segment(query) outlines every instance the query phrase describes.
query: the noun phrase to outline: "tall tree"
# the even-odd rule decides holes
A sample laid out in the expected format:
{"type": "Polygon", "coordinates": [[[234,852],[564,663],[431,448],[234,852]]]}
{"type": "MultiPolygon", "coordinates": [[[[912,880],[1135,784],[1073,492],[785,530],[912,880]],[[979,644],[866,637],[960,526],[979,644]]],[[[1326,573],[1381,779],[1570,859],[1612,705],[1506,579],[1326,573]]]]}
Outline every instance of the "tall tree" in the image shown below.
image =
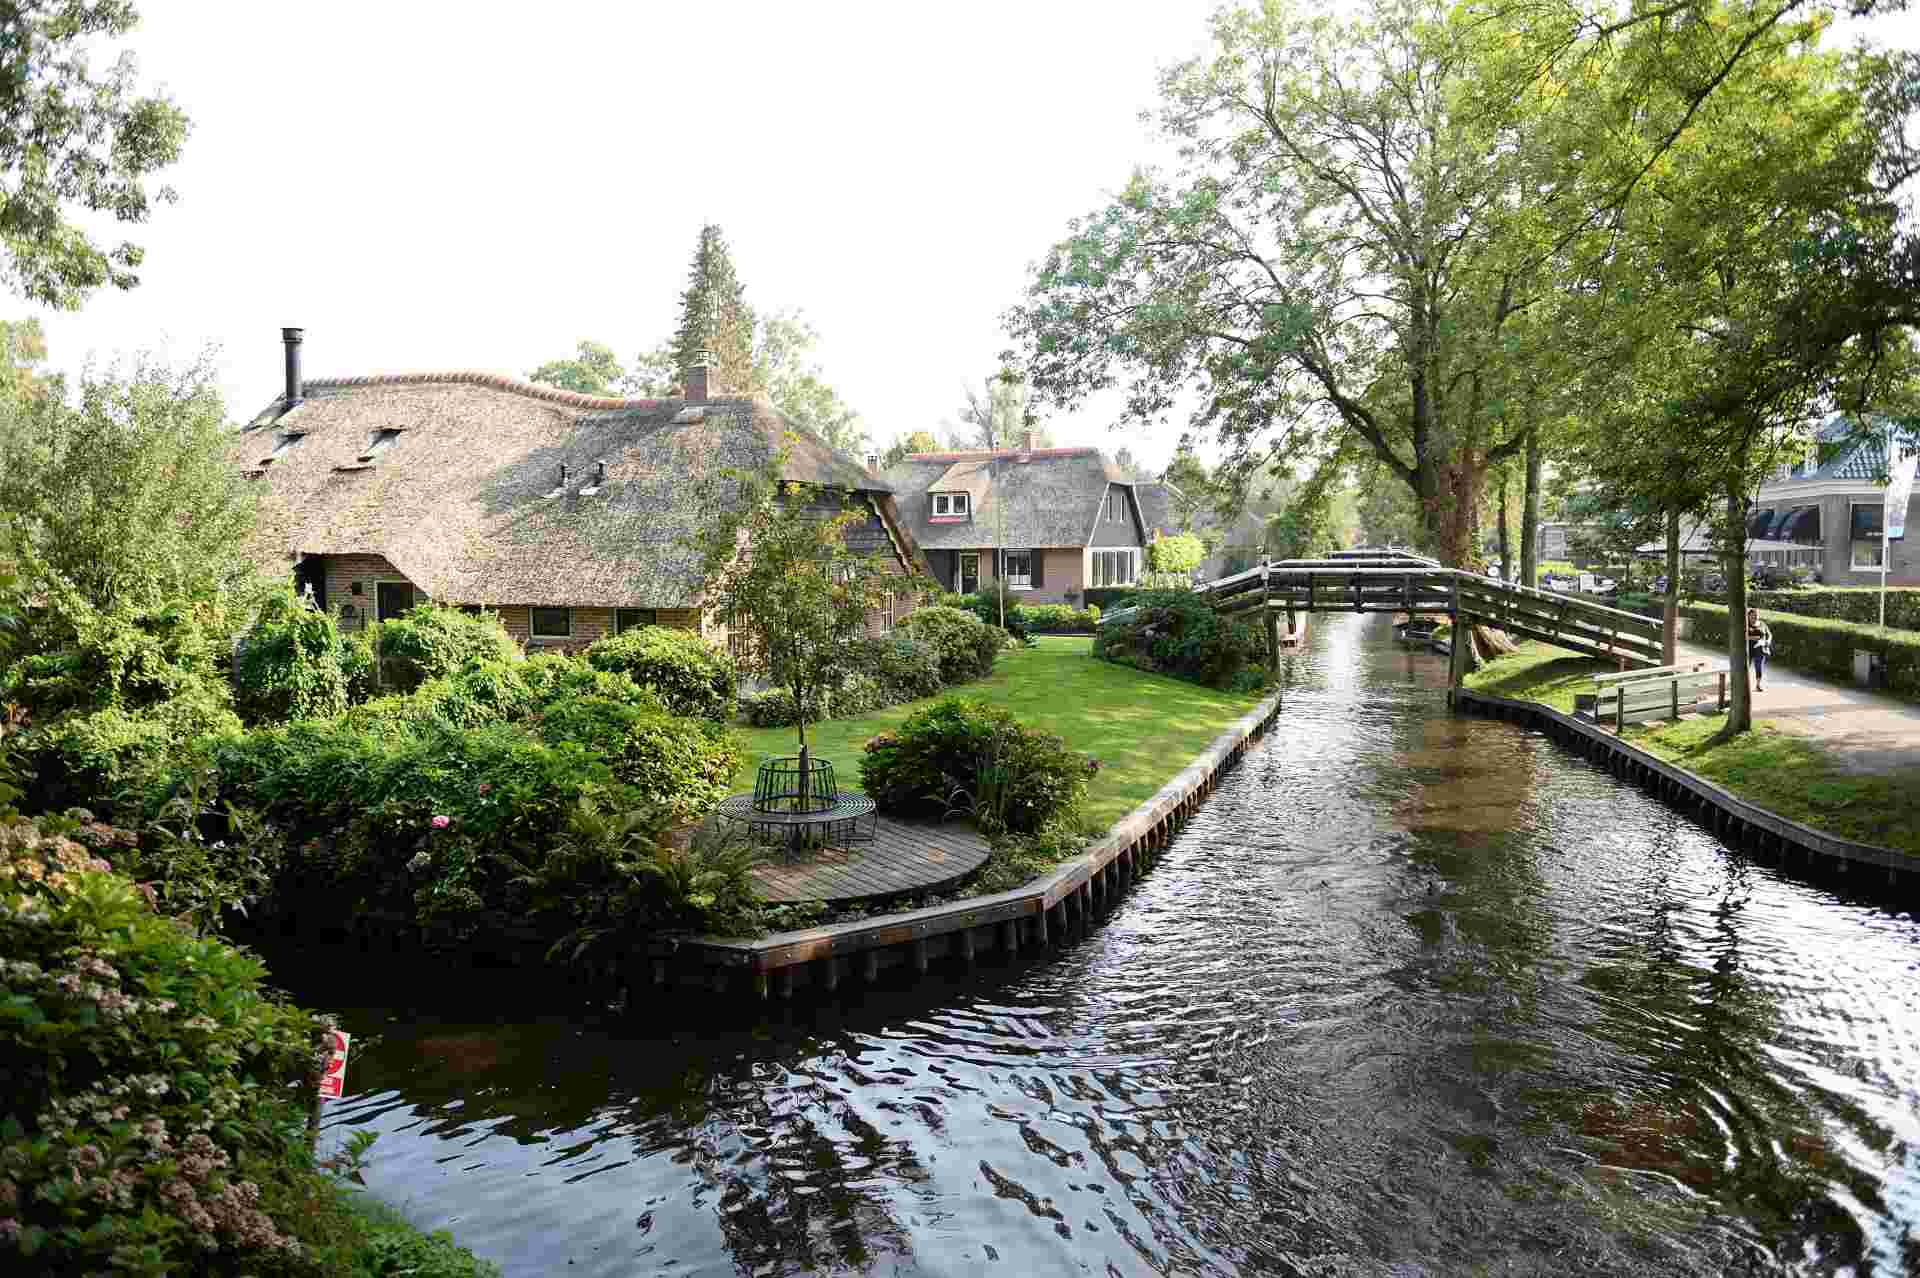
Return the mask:
{"type": "Polygon", "coordinates": [[[576,354],[573,358],[550,361],[528,373],[529,380],[563,389],[596,396],[618,396],[623,394],[627,375],[612,350],[603,344],[587,339],[578,341],[576,354]]]}
{"type": "Polygon", "coordinates": [[[681,301],[681,316],[671,344],[674,370],[689,368],[696,353],[705,352],[712,357],[715,379],[720,387],[739,393],[753,386],[755,314],[748,305],[721,228],[711,223],[701,229],[681,301]]]}
{"type": "Polygon", "coordinates": [[[1207,468],[1184,442],[1170,461],[1160,479],[1170,487],[1172,508],[1182,531],[1193,531],[1198,517],[1212,507],[1212,478],[1207,468]]]}
{"type": "Polygon", "coordinates": [[[910,453],[931,453],[941,451],[940,441],[930,432],[923,429],[897,436],[884,455],[884,465],[891,466],[897,464],[910,453]]]}
{"type": "Polygon", "coordinates": [[[1368,0],[1351,19],[1299,14],[1282,5],[1222,11],[1213,21],[1214,54],[1176,66],[1162,78],[1159,126],[1188,158],[1172,177],[1140,170],[1110,207],[1075,223],[1037,268],[1025,300],[1007,316],[1038,393],[1064,406],[1125,379],[1129,417],[1154,422],[1196,381],[1204,394],[1193,425],[1217,433],[1230,456],[1260,453],[1281,464],[1315,462],[1350,434],[1419,500],[1427,541],[1450,564],[1470,558],[1486,469],[1524,444],[1509,427],[1509,388],[1496,357],[1506,325],[1539,282],[1520,272],[1498,234],[1524,171],[1524,154],[1466,94],[1480,44],[1492,39],[1469,13],[1418,0],[1368,0]]]}
{"type": "Polygon", "coordinates": [[[1136,460],[1128,447],[1122,446],[1115,451],[1112,461],[1116,470],[1127,479],[1134,480],[1145,478],[1148,473],[1136,460]]]}
{"type": "Polygon", "coordinates": [[[1038,421],[1031,407],[1031,389],[1021,377],[1004,372],[984,381],[978,389],[969,384],[963,386],[964,403],[958,413],[958,422],[947,422],[948,438],[953,447],[960,450],[1019,447],[1031,431],[1036,447],[1053,447],[1053,437],[1038,421]]]}
{"type": "Polygon", "coordinates": [[[126,290],[136,286],[145,251],[129,240],[108,246],[96,241],[90,225],[103,218],[128,226],[145,222],[154,202],[173,202],[176,193],[165,185],[148,194],[147,178],[177,160],[190,127],[187,117],[167,96],[138,94],[136,61],[124,52],[103,76],[92,72],[89,55],[103,41],[126,36],[139,22],[131,0],[16,0],[0,8],[0,246],[6,260],[0,270],[8,286],[31,300],[64,309],[74,309],[103,284],[126,290]]]}

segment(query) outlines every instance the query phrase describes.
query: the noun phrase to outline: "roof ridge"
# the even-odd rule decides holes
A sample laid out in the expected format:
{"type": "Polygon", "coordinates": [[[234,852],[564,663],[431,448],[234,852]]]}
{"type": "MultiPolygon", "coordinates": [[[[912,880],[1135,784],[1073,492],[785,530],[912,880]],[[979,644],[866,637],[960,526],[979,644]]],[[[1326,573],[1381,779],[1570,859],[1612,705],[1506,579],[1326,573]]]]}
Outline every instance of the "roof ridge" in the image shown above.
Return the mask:
{"type": "Polygon", "coordinates": [[[532,383],[508,375],[475,370],[452,370],[427,372],[378,374],[357,376],[309,379],[303,385],[314,389],[412,385],[455,384],[480,385],[567,407],[602,411],[655,408],[683,401],[663,398],[621,398],[591,395],[532,383]]]}
{"type": "Polygon", "coordinates": [[[969,450],[907,453],[903,460],[940,461],[954,462],[968,460],[980,460],[999,457],[1055,457],[1097,455],[1101,450],[1094,446],[1068,446],[1040,449],[1025,449],[969,450]]]}

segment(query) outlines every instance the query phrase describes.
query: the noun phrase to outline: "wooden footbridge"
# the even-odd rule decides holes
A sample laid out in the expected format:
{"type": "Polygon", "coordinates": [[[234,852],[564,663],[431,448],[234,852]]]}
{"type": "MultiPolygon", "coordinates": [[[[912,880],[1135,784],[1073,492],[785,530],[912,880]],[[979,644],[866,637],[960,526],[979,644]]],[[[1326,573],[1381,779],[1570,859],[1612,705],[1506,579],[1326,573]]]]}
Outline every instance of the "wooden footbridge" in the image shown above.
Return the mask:
{"type": "MultiPolygon", "coordinates": [[[[1272,652],[1281,614],[1292,623],[1298,614],[1318,612],[1382,612],[1448,616],[1458,631],[1464,625],[1484,625],[1629,667],[1662,664],[1662,622],[1573,596],[1535,589],[1439,564],[1434,560],[1398,551],[1339,552],[1327,559],[1298,559],[1265,564],[1210,582],[1196,591],[1223,613],[1257,611],[1265,623],[1272,652]]],[[[1455,643],[1452,682],[1457,687],[1467,670],[1466,644],[1455,643]]],[[[1102,623],[1123,618],[1131,610],[1121,610],[1101,618],[1102,623]]]]}

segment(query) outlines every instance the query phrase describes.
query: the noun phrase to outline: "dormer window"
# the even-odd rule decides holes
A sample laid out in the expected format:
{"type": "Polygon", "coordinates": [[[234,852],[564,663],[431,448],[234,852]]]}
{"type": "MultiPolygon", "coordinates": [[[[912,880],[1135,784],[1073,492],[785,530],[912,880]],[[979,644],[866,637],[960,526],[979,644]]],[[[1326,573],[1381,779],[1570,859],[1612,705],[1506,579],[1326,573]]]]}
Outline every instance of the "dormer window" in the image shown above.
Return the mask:
{"type": "Polygon", "coordinates": [[[383,429],[373,432],[366,450],[358,459],[361,462],[371,462],[383,454],[398,437],[401,432],[397,429],[383,429]]]}
{"type": "Polygon", "coordinates": [[[300,443],[306,436],[301,433],[288,433],[280,436],[277,440],[273,451],[266,457],[261,460],[261,465],[265,466],[282,457],[300,443]]]}
{"type": "Polygon", "coordinates": [[[934,518],[970,518],[970,494],[963,492],[956,493],[938,493],[932,494],[933,507],[932,514],[934,518]]]}

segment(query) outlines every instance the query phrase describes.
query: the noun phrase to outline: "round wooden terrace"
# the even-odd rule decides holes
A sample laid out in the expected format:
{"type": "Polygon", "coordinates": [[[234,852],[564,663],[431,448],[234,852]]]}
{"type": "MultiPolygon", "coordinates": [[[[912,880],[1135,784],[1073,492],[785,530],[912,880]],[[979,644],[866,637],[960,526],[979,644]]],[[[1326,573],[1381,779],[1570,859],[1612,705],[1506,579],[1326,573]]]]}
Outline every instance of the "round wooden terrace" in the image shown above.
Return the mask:
{"type": "Polygon", "coordinates": [[[976,869],[990,856],[990,845],[971,824],[959,821],[932,823],[908,822],[881,815],[875,817],[872,840],[793,852],[775,842],[762,842],[761,855],[750,871],[756,891],[763,900],[774,903],[819,901],[842,904],[945,888],[976,869]]]}

